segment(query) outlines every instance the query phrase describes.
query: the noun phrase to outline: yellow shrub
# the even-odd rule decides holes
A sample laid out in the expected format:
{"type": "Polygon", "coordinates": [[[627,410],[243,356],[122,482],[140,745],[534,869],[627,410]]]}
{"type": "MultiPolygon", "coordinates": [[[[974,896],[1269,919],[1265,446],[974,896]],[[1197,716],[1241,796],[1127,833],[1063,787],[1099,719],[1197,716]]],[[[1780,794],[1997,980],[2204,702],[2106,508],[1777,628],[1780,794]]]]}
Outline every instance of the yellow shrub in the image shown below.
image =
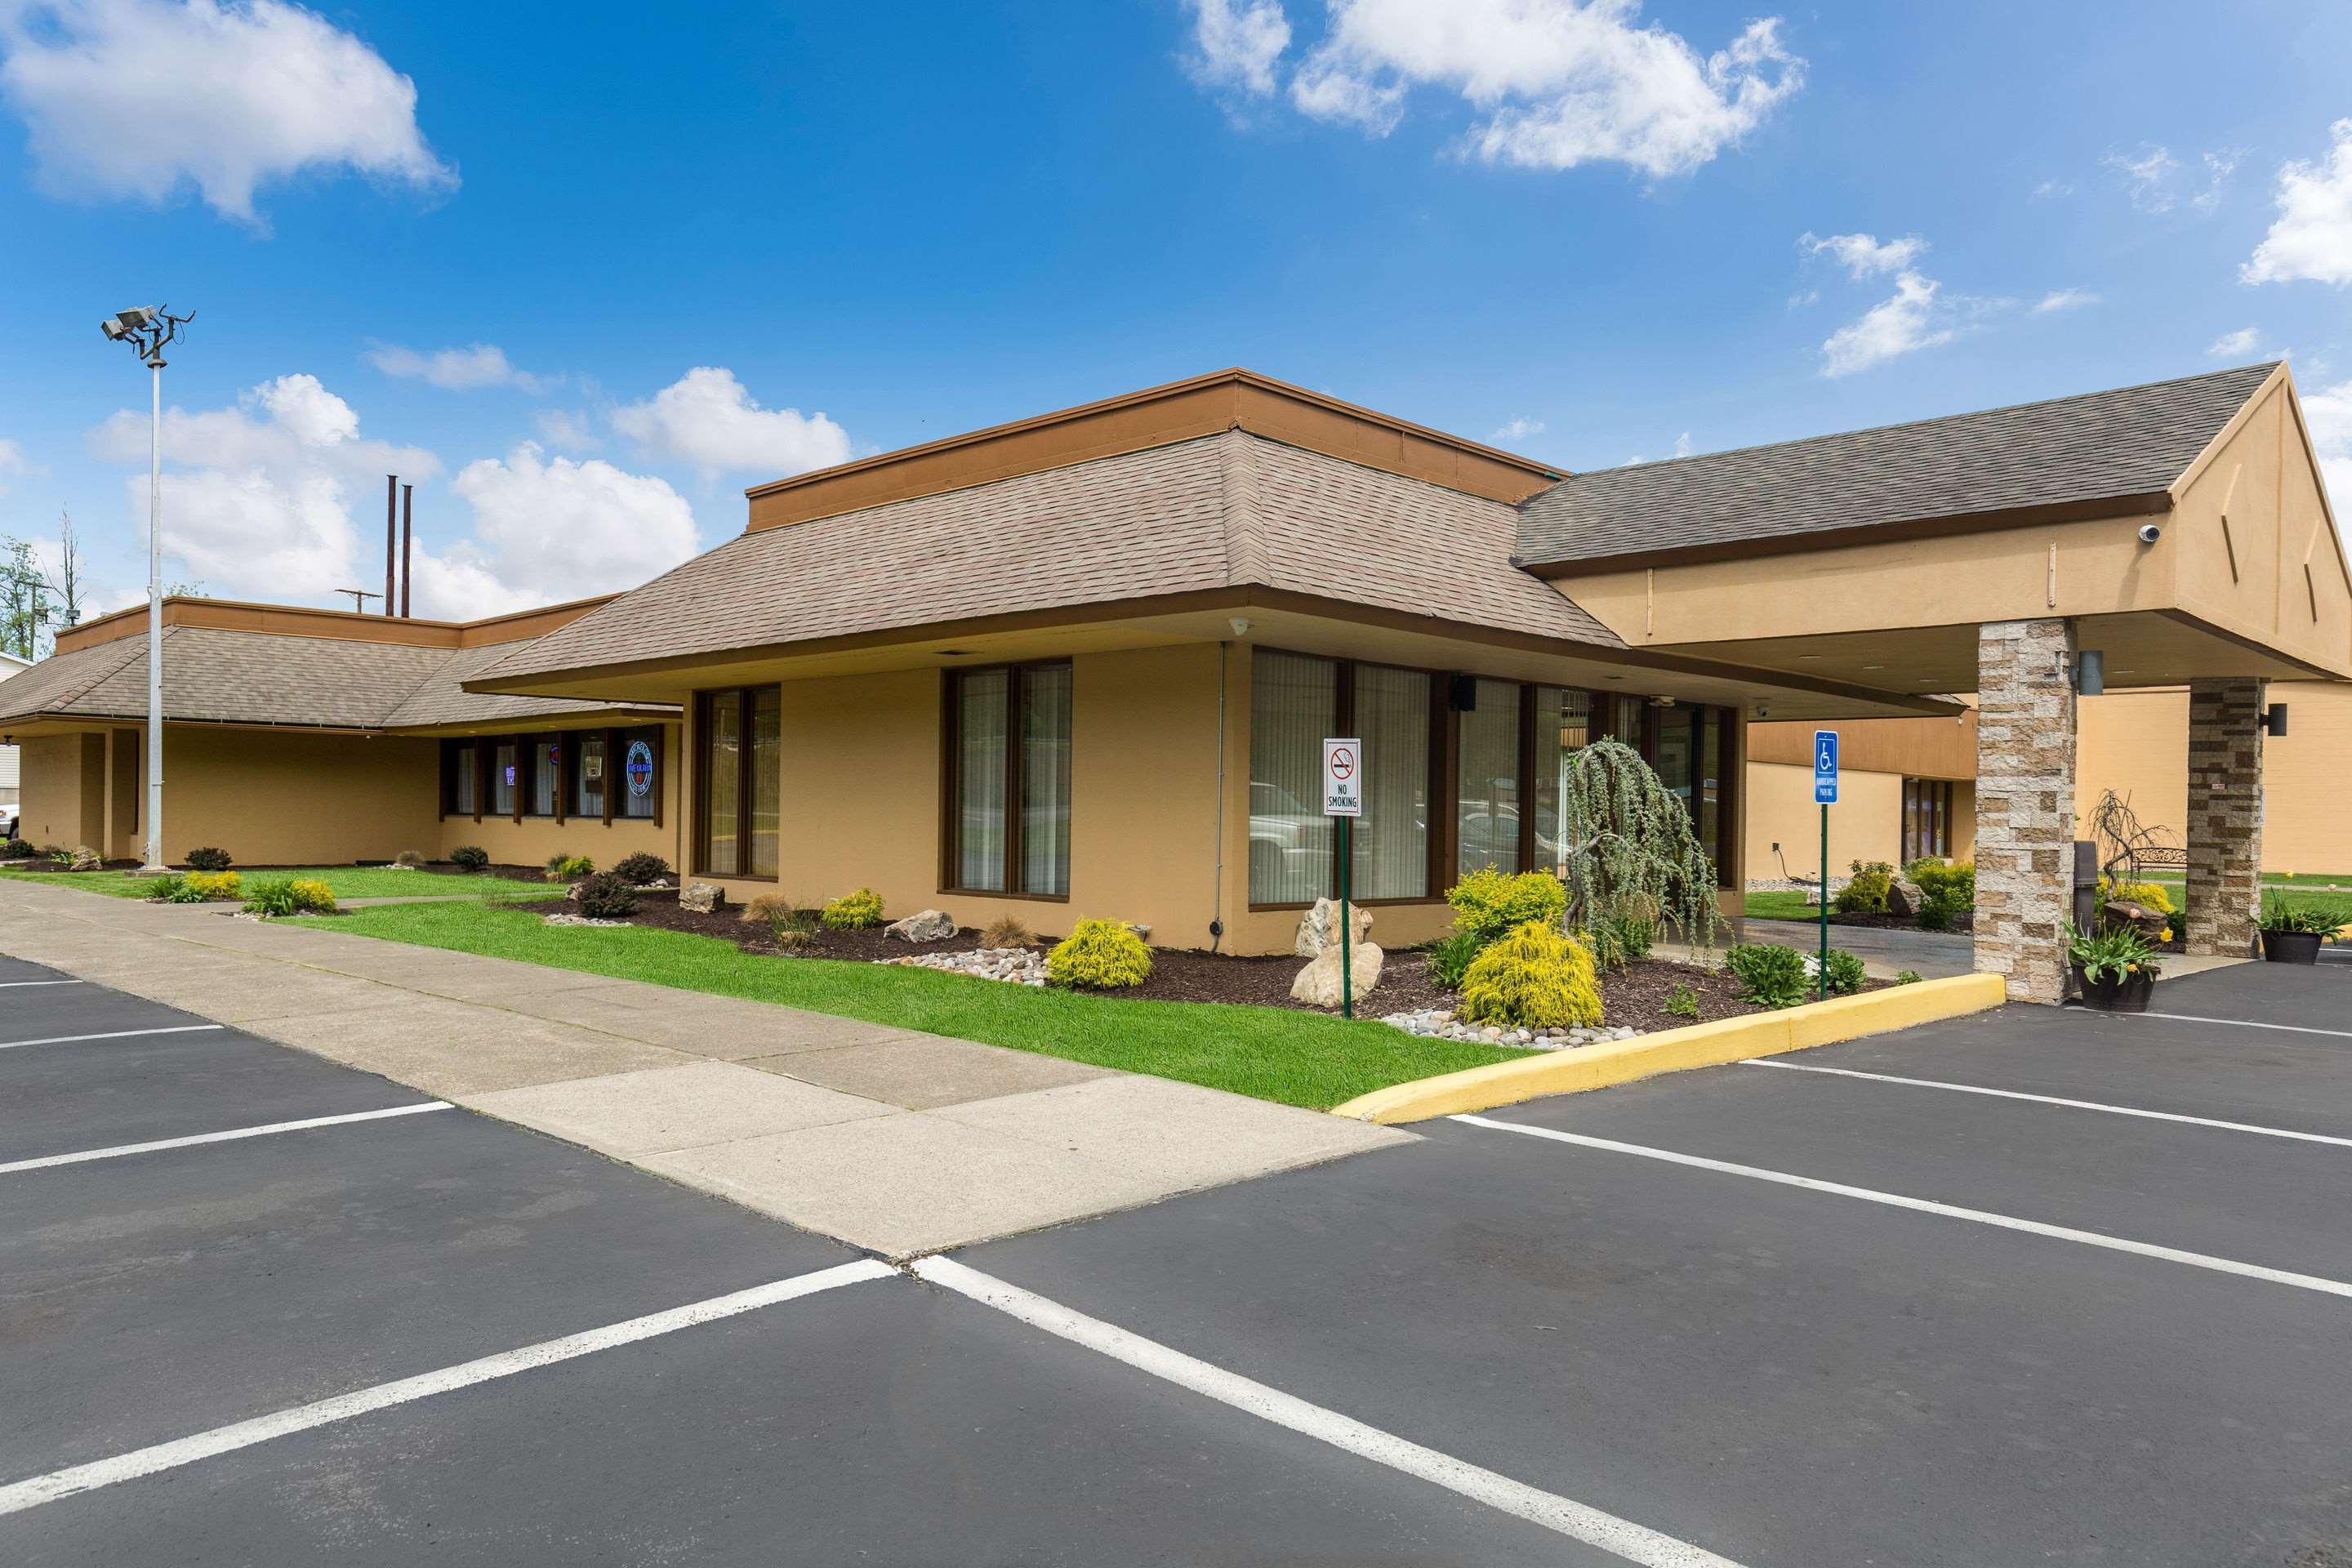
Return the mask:
{"type": "Polygon", "coordinates": [[[825,928],[835,930],[856,930],[869,929],[883,923],[884,901],[880,896],[869,889],[862,888],[853,893],[829,902],[824,906],[820,917],[825,928]]]}
{"type": "Polygon", "coordinates": [[[207,901],[240,899],[243,895],[241,875],[234,870],[215,872],[193,871],[185,874],[184,883],[187,889],[207,901]]]}
{"type": "Polygon", "coordinates": [[[1459,1013],[1465,1021],[1515,1028],[1600,1026],[1603,1016],[1593,957],[1585,946],[1542,921],[1529,921],[1487,946],[1470,964],[1463,978],[1459,1013]]]}
{"type": "Polygon", "coordinates": [[[1046,960],[1047,977],[1054,985],[1087,989],[1110,989],[1135,986],[1150,977],[1152,966],[1149,948],[1124,922],[1106,920],[1082,920],[1076,924],[1069,936],[1051,948],[1046,960]]]}
{"type": "Polygon", "coordinates": [[[2115,884],[2103,878],[2100,886],[2108,900],[2137,904],[2158,914],[2168,915],[2179,912],[2168,891],[2162,885],[2147,882],[2115,884]]]}
{"type": "Polygon", "coordinates": [[[316,913],[334,913],[337,909],[337,900],[329,885],[324,881],[313,879],[296,879],[289,885],[297,909],[316,913]]]}
{"type": "Polygon", "coordinates": [[[1559,878],[1545,870],[1507,876],[1490,865],[1468,874],[1444,894],[1447,902],[1456,912],[1454,928],[1483,945],[1532,920],[1558,925],[1566,910],[1567,888],[1559,878]]]}

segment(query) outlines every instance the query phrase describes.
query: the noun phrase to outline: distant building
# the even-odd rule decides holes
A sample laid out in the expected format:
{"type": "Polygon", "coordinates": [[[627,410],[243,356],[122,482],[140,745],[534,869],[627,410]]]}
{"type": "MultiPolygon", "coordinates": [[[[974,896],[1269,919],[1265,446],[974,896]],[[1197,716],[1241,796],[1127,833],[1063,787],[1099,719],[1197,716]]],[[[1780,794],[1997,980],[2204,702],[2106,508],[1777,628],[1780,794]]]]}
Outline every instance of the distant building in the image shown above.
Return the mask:
{"type": "MultiPolygon", "coordinates": [[[[0,818],[13,818],[16,813],[20,798],[20,766],[17,750],[14,745],[0,745],[0,818]]],[[[29,661],[0,652],[0,681],[28,668],[29,661]]]]}

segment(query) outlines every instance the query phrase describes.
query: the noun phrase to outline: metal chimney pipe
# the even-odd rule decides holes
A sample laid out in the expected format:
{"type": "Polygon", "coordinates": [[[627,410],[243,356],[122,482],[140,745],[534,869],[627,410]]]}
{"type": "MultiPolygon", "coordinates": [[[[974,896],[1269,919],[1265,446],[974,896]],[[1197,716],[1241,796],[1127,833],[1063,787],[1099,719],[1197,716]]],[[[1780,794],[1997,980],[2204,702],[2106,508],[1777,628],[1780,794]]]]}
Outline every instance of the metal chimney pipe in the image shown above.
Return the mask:
{"type": "Polygon", "coordinates": [[[383,614],[388,616],[394,615],[396,607],[394,600],[396,505],[398,484],[397,475],[387,475],[386,518],[386,556],[384,573],[383,614]]]}
{"type": "Polygon", "coordinates": [[[410,618],[413,568],[413,485],[403,484],[402,490],[401,552],[399,615],[403,618],[410,618]]]}

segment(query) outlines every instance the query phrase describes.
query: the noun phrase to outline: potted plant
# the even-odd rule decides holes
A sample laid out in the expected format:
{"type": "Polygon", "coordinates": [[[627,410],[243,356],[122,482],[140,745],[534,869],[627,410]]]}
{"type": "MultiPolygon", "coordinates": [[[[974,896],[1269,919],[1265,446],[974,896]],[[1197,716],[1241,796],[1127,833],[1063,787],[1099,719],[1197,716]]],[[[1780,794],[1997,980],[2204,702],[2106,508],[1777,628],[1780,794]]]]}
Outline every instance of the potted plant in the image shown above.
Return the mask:
{"type": "Polygon", "coordinates": [[[2076,986],[2085,1005],[2098,1011],[2146,1012],[2159,969],[2153,947],[2143,933],[2129,925],[2119,924],[2087,934],[2068,924],[2067,954],[2076,986]]]}
{"type": "Polygon", "coordinates": [[[2291,904],[2273,889],[2264,897],[2259,921],[2264,959],[2268,962],[2315,964],[2321,943],[2334,931],[2334,921],[2322,910],[2307,906],[2291,904]]]}

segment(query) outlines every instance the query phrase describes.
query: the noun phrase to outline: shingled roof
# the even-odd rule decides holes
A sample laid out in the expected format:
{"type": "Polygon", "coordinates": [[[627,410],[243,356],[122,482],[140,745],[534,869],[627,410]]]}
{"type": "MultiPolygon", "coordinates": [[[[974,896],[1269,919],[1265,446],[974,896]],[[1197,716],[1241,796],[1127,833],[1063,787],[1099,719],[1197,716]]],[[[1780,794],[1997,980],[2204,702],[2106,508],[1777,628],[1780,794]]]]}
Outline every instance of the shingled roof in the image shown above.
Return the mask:
{"type": "MultiPolygon", "coordinates": [[[[610,710],[614,704],[555,698],[482,696],[464,691],[458,681],[509,650],[510,645],[459,649],[167,625],[164,631],[164,711],[170,721],[359,730],[423,728],[610,710]]],[[[46,717],[136,721],[146,712],[146,633],[140,633],[53,656],[0,685],[0,722],[46,717]]]]}
{"type": "Polygon", "coordinates": [[[2010,513],[2088,515],[2112,502],[2118,512],[2150,509],[2278,367],[2275,362],[2162,382],[1883,427],[1579,474],[1520,503],[1517,563],[1537,572],[1822,547],[1836,534],[1939,531],[1937,525],[2010,513]]]}
{"type": "Polygon", "coordinates": [[[1621,639],[1552,589],[1508,565],[1517,516],[1509,505],[1236,430],[1228,431],[743,534],[532,643],[517,646],[481,676],[502,682],[661,658],[727,654],[987,617],[1256,585],[1353,605],[1617,648],[1621,639]]]}

